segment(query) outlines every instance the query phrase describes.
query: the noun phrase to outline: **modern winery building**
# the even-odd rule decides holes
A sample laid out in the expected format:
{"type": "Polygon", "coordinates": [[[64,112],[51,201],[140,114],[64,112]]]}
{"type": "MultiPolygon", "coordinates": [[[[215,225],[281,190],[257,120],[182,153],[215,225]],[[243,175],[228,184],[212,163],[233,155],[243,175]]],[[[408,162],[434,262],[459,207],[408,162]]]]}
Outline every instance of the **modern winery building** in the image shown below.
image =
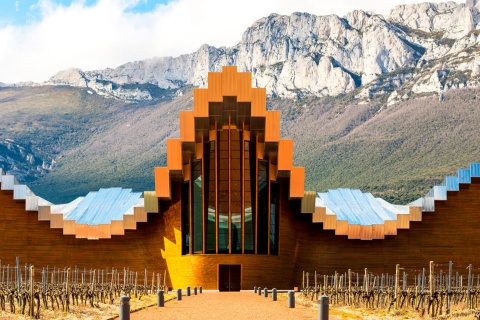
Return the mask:
{"type": "Polygon", "coordinates": [[[293,165],[293,141],[280,138],[280,112],[267,110],[265,89],[252,87],[251,73],[237,71],[236,67],[224,67],[222,72],[209,72],[208,88],[194,89],[194,110],[180,112],[180,138],[167,139],[167,166],[154,169],[156,191],[146,191],[142,194],[119,188],[100,189],[66,204],[54,205],[32,193],[27,186],[18,183],[13,176],[0,171],[0,259],[3,264],[14,264],[15,258],[40,266],[62,266],[76,265],[95,268],[128,267],[132,270],[167,270],[167,282],[170,287],[202,286],[206,289],[232,290],[250,289],[257,285],[289,289],[301,285],[302,271],[341,272],[351,269],[359,272],[366,268],[379,272],[394,270],[397,263],[409,266],[425,265],[431,260],[441,262],[453,260],[461,264],[480,263],[477,249],[480,245],[480,163],[473,163],[466,169],[460,169],[457,176],[447,177],[442,185],[433,187],[427,195],[408,205],[394,205],[359,190],[339,189],[321,193],[304,190],[305,169],[293,165]]]}

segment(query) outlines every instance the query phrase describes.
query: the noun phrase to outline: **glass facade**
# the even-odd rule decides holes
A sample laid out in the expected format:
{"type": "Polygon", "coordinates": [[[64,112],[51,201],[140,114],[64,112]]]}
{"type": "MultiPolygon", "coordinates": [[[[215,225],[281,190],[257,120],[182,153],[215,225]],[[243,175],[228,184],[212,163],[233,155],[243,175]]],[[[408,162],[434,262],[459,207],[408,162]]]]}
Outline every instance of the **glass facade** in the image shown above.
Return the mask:
{"type": "Polygon", "coordinates": [[[183,183],[182,194],[182,254],[278,254],[278,222],[279,218],[278,197],[278,184],[270,181],[269,176],[269,161],[260,159],[257,152],[259,148],[258,138],[250,139],[251,133],[240,130],[230,125],[226,128],[212,130],[209,134],[210,140],[202,142],[203,146],[201,158],[191,163],[191,180],[183,183]]]}

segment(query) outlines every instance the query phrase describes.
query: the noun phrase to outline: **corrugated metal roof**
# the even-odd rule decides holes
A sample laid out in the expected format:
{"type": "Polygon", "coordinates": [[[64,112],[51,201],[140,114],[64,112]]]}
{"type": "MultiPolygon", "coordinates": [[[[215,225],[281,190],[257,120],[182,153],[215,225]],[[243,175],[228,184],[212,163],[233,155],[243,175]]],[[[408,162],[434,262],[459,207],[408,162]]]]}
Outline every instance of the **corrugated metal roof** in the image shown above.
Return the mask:
{"type": "Polygon", "coordinates": [[[355,224],[367,226],[375,224],[384,224],[385,220],[396,220],[396,215],[400,213],[408,213],[408,207],[404,206],[397,206],[389,203],[381,199],[373,197],[372,193],[363,193],[359,190],[349,189],[339,189],[335,190],[329,190],[325,193],[317,193],[316,207],[325,207],[327,214],[335,214],[338,220],[346,220],[350,224],[355,224]]]}
{"type": "Polygon", "coordinates": [[[112,220],[123,220],[123,214],[133,214],[135,206],[142,202],[143,205],[143,199],[140,201],[141,193],[133,193],[132,189],[112,188],[101,189],[97,192],[91,192],[85,197],[77,201],[73,201],[62,208],[54,208],[64,214],[64,220],[75,220],[77,224],[99,225],[100,224],[110,224],[112,220]]]}

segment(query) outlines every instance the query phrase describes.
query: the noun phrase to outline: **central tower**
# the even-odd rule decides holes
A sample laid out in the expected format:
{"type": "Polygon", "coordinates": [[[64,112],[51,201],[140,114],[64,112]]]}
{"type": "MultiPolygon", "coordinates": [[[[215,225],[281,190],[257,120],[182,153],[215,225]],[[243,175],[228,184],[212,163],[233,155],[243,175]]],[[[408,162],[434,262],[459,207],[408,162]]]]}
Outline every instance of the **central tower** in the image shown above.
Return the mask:
{"type": "Polygon", "coordinates": [[[181,111],[180,118],[180,139],[167,139],[167,167],[155,169],[157,197],[161,200],[171,198],[171,181],[181,182],[181,217],[182,255],[209,254],[243,254],[278,255],[279,241],[279,180],[289,179],[289,197],[298,199],[304,196],[304,168],[292,166],[293,141],[280,139],[280,111],[266,111],[266,89],[251,88],[251,73],[237,71],[237,67],[223,67],[222,73],[209,72],[207,89],[194,89],[194,111],[181,111]]]}

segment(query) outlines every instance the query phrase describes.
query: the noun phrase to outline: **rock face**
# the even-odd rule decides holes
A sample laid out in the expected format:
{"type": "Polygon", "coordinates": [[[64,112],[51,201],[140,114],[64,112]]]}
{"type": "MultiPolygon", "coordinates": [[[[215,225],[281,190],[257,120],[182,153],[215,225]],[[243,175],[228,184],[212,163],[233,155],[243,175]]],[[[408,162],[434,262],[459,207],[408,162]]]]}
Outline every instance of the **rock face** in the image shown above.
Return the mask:
{"type": "Polygon", "coordinates": [[[455,87],[478,85],[479,66],[480,0],[469,0],[464,5],[451,2],[435,4],[429,3],[396,6],[387,18],[373,13],[356,10],[343,17],[334,15],[318,16],[306,13],[297,13],[287,16],[273,14],[258,20],[244,32],[242,39],[236,46],[228,48],[204,45],[196,52],[176,57],[162,57],[127,63],[115,69],[84,71],[76,69],[61,71],[46,83],[88,87],[101,94],[128,100],[153,100],[151,88],[141,86],[147,84],[166,89],[177,89],[189,85],[205,87],[208,71],[220,71],[223,65],[237,65],[240,71],[249,71],[253,73],[253,85],[267,88],[268,95],[290,98],[299,98],[306,95],[331,96],[350,92],[362,86],[359,96],[368,99],[380,94],[388,94],[390,103],[394,103],[398,97],[408,97],[409,93],[391,95],[398,87],[411,93],[440,92],[455,87]]]}

